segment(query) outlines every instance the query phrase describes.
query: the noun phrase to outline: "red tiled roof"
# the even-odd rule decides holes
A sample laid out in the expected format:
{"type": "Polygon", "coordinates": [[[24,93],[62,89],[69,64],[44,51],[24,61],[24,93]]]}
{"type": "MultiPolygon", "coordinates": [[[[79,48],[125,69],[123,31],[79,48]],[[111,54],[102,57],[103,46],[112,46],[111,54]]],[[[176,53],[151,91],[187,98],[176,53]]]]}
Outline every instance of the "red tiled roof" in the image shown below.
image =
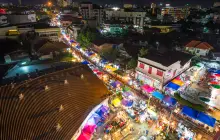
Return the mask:
{"type": "Polygon", "coordinates": [[[193,40],[184,47],[190,47],[202,49],[213,49],[213,47],[206,42],[196,41],[197,40],[193,40]]]}
{"type": "Polygon", "coordinates": [[[200,41],[193,40],[187,44],[186,47],[194,47],[198,45],[198,44],[202,42],[200,41]]]}
{"type": "Polygon", "coordinates": [[[213,49],[212,45],[211,47],[207,42],[203,42],[198,45],[194,47],[197,47],[195,48],[204,49],[213,49]]]}

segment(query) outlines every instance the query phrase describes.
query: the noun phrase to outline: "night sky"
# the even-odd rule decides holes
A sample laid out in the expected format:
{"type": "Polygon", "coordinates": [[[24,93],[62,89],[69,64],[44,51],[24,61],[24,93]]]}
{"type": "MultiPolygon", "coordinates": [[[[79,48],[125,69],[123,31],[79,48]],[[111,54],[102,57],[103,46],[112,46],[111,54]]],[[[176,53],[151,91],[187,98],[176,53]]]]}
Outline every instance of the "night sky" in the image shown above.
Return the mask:
{"type": "MultiPolygon", "coordinates": [[[[171,5],[176,6],[180,6],[188,3],[189,4],[199,4],[205,7],[210,6],[212,6],[215,1],[219,1],[217,0],[123,0],[125,4],[126,3],[141,4],[148,4],[152,2],[158,3],[160,2],[167,3],[171,3],[171,5]]],[[[82,1],[90,1],[97,4],[106,4],[104,3],[108,4],[110,3],[113,4],[120,4],[122,0],[72,0],[75,1],[79,2],[82,1]]],[[[20,0],[23,2],[21,3],[28,4],[33,4],[44,3],[48,0],[20,0]]],[[[15,4],[16,4],[18,0],[0,0],[0,2],[11,2],[15,4]]],[[[52,0],[55,1],[57,0],[52,0]]]]}

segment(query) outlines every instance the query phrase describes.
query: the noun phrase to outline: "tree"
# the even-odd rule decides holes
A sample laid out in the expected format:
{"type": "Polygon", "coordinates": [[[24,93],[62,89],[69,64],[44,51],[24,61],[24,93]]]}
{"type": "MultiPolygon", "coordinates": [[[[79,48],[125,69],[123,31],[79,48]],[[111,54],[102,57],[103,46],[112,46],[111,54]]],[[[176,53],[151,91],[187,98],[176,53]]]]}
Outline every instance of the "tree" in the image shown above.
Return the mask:
{"type": "Polygon", "coordinates": [[[87,30],[87,31],[79,33],[79,35],[77,37],[77,42],[79,42],[81,47],[84,48],[86,48],[91,45],[92,42],[96,37],[95,33],[90,31],[91,30],[87,30]]]}
{"type": "Polygon", "coordinates": [[[128,63],[127,65],[128,69],[132,69],[136,67],[137,65],[137,59],[136,61],[133,57],[128,63]]]}
{"type": "Polygon", "coordinates": [[[146,55],[147,55],[148,51],[148,49],[147,49],[143,47],[142,47],[139,52],[139,56],[142,57],[146,55]]]}

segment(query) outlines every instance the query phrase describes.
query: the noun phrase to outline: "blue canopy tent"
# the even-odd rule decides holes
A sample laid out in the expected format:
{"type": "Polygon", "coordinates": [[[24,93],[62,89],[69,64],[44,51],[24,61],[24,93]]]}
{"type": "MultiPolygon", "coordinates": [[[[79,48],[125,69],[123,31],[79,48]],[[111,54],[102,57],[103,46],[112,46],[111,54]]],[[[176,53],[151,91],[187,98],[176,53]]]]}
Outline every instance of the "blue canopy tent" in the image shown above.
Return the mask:
{"type": "Polygon", "coordinates": [[[84,61],[81,63],[86,65],[90,63],[87,61],[84,61]]]}
{"type": "Polygon", "coordinates": [[[169,82],[166,86],[166,87],[171,88],[175,90],[177,90],[181,87],[180,86],[171,82],[169,82]]]}
{"type": "Polygon", "coordinates": [[[166,105],[171,106],[177,105],[175,104],[177,103],[176,99],[173,98],[167,95],[163,98],[163,101],[166,105]]]}
{"type": "Polygon", "coordinates": [[[197,120],[198,120],[212,127],[216,126],[215,125],[216,119],[202,112],[201,111],[198,115],[197,120]]]}
{"type": "Polygon", "coordinates": [[[80,49],[80,46],[76,46],[77,49],[80,49]]]}
{"type": "Polygon", "coordinates": [[[183,114],[188,116],[194,119],[197,119],[199,112],[189,107],[185,106],[184,106],[182,110],[182,112],[183,114]]]}
{"type": "Polygon", "coordinates": [[[163,100],[164,96],[164,95],[157,91],[155,91],[152,93],[152,97],[153,96],[158,99],[161,100],[163,100]]]}

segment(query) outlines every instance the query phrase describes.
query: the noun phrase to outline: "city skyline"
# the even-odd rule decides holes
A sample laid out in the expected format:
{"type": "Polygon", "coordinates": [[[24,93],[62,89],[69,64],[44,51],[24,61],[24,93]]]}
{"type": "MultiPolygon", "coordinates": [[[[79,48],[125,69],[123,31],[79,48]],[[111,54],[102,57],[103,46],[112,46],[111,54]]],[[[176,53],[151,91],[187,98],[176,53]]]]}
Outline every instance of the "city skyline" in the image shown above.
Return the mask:
{"type": "MultiPolygon", "coordinates": [[[[210,1],[204,0],[184,0],[186,1],[178,0],[153,0],[155,1],[149,0],[138,0],[134,1],[130,0],[123,0],[123,4],[124,3],[139,4],[149,4],[153,2],[155,3],[159,3],[161,2],[165,4],[165,3],[169,3],[174,6],[181,6],[187,4],[197,5],[196,4],[206,7],[212,6],[215,1],[216,3],[216,0],[208,0],[210,1]]],[[[98,1],[100,0],[87,0],[89,1],[98,4],[121,4],[122,2],[121,0],[114,0],[110,1],[106,0],[98,1]]],[[[22,3],[25,4],[38,4],[45,3],[48,1],[46,0],[35,0],[31,1],[27,0],[22,0],[22,3]]],[[[18,0],[2,0],[2,2],[7,2],[11,3],[18,4],[18,0]]],[[[82,2],[85,0],[73,0],[76,2],[82,2]]],[[[51,0],[54,1],[56,0],[51,0]]]]}

